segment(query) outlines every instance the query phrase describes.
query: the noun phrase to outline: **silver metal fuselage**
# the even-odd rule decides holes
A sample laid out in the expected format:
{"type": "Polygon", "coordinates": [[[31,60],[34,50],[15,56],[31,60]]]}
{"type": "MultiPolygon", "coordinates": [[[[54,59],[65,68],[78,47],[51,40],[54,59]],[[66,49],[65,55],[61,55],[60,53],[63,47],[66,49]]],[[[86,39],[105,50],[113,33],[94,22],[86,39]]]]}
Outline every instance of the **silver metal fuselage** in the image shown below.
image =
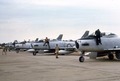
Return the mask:
{"type": "Polygon", "coordinates": [[[74,41],[61,41],[57,40],[59,41],[55,40],[57,41],[49,41],[49,43],[50,49],[46,43],[44,46],[44,42],[32,43],[33,49],[45,50],[54,49],[55,49],[57,43],[59,47],[59,48],[64,50],[64,49],[68,47],[72,47],[76,45],[75,44],[74,41]]]}
{"type": "Polygon", "coordinates": [[[95,38],[93,39],[84,39],[76,41],[79,43],[79,49],[80,51],[91,52],[101,52],[107,50],[114,50],[116,48],[120,48],[120,38],[116,36],[114,37],[101,37],[101,43],[103,44],[96,45],[96,39],[95,38]]]}
{"type": "Polygon", "coordinates": [[[16,44],[15,43],[15,48],[18,49],[31,49],[32,47],[31,48],[31,43],[19,44],[20,43],[16,44]]]}

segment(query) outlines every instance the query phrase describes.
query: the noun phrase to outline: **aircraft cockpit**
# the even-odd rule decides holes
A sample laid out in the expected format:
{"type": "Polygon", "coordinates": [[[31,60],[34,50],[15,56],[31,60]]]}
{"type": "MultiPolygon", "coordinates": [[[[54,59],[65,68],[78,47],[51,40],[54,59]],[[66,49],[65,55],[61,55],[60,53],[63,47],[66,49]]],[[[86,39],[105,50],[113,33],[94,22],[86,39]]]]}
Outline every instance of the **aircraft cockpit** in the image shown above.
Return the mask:
{"type": "MultiPolygon", "coordinates": [[[[117,35],[113,33],[103,32],[101,33],[101,37],[109,38],[114,37],[117,35]]],[[[91,34],[81,39],[81,40],[84,39],[95,39],[96,37],[95,32],[91,34]]]]}
{"type": "Polygon", "coordinates": [[[40,41],[39,39],[39,42],[43,42],[45,41],[41,39],[40,41]]]}

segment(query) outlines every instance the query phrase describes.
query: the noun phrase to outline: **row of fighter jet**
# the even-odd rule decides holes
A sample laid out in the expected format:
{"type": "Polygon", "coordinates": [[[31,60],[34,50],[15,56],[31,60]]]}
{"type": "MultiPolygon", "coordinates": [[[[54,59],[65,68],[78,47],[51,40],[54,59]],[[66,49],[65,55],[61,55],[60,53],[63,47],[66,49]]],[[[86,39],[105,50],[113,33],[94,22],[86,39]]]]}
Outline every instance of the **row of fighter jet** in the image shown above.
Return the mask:
{"type": "Polygon", "coordinates": [[[58,38],[51,40],[49,40],[49,43],[50,49],[47,44],[45,46],[44,44],[44,40],[39,40],[38,42],[38,38],[36,41],[32,42],[24,42],[20,43],[14,42],[14,46],[17,52],[19,52],[20,49],[26,49],[30,52],[32,52],[34,56],[40,51],[38,50],[44,50],[44,52],[53,53],[55,52],[55,47],[57,43],[60,49],[59,53],[63,54],[70,53],[77,51],[80,51],[81,52],[79,60],[80,62],[84,62],[84,56],[86,52],[89,52],[89,57],[93,59],[96,59],[96,57],[106,56],[107,55],[110,60],[112,60],[116,57],[119,61],[120,57],[120,36],[119,38],[116,34],[112,33],[108,33],[104,32],[100,33],[101,35],[100,40],[101,38],[101,44],[97,44],[95,43],[99,41],[96,41],[96,37],[95,33],[93,33],[89,35],[89,31],[86,31],[80,39],[74,41],[70,40],[68,41],[62,40],[63,35],[61,33],[58,37],[58,38]]]}
{"type": "Polygon", "coordinates": [[[58,44],[60,49],[59,53],[62,54],[70,53],[74,51],[72,50],[71,52],[70,48],[74,49],[73,48],[74,45],[75,47],[75,42],[73,41],[66,41],[62,40],[63,34],[61,34],[55,39],[49,40],[49,47],[48,44],[45,44],[45,40],[41,39],[43,40],[39,40],[37,39],[36,41],[32,42],[27,42],[23,44],[15,44],[16,51],[19,52],[20,49],[29,49],[26,51],[31,52],[32,52],[34,56],[40,51],[42,50],[47,53],[54,53],[55,52],[55,48],[56,44],[58,44]],[[69,47],[69,50],[66,49],[69,47]]]}
{"type": "Polygon", "coordinates": [[[15,47],[15,49],[17,53],[22,49],[29,51],[27,52],[32,52],[34,56],[40,51],[42,50],[47,53],[54,53],[55,52],[55,48],[56,44],[58,44],[60,49],[59,52],[59,54],[68,54],[72,52],[73,52],[73,51],[75,47],[75,42],[71,40],[62,40],[63,34],[61,34],[55,39],[49,40],[49,44],[50,48],[49,49],[48,44],[46,44],[44,45],[45,42],[44,39],[38,40],[38,38],[34,41],[28,41],[30,42],[26,41],[21,42],[17,43],[19,42],[16,40],[12,43],[7,45],[10,47],[11,45],[11,47],[15,47]]]}

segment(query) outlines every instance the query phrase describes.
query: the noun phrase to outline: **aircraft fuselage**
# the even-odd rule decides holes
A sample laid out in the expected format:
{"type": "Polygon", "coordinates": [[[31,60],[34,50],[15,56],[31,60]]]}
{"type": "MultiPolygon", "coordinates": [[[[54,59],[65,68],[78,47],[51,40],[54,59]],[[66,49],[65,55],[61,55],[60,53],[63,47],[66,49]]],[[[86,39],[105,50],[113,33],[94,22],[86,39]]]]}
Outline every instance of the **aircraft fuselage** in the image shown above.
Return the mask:
{"type": "Polygon", "coordinates": [[[96,39],[86,39],[80,40],[78,41],[79,45],[79,50],[89,52],[95,52],[93,51],[97,52],[111,49],[112,50],[113,49],[114,51],[114,48],[120,48],[120,38],[116,37],[112,38],[107,38],[101,37],[101,43],[103,44],[96,45],[96,39]]]}

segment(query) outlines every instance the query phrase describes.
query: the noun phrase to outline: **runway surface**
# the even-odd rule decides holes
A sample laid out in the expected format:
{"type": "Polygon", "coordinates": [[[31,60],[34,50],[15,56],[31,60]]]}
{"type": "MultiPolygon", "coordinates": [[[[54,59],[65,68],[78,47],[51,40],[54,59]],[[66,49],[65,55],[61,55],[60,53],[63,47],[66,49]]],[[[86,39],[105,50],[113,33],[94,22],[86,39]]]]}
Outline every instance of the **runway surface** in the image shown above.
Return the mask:
{"type": "Polygon", "coordinates": [[[88,59],[90,58],[86,57],[84,58],[86,59],[84,63],[81,63],[78,61],[79,57],[78,55],[73,55],[75,54],[69,55],[60,55],[58,59],[55,58],[55,55],[39,54],[37,56],[33,56],[31,53],[23,52],[18,53],[18,54],[13,51],[12,52],[8,52],[7,55],[2,55],[0,50],[0,81],[120,81],[120,61],[116,60],[111,61],[105,58],[100,58],[96,60],[88,59]]]}

